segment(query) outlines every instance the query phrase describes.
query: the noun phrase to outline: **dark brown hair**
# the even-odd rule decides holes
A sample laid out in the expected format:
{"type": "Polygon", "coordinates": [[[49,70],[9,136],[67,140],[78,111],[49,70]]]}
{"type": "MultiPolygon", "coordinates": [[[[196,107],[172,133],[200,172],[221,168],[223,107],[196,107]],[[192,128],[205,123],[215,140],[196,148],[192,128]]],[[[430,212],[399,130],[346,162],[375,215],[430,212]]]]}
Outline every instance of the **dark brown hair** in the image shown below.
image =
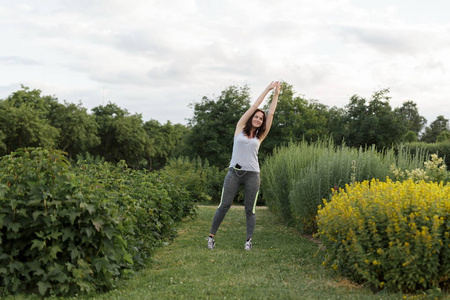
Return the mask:
{"type": "Polygon", "coordinates": [[[263,121],[260,127],[256,129],[256,137],[259,139],[262,134],[266,131],[266,115],[264,111],[260,109],[257,109],[251,116],[248,120],[243,130],[243,131],[246,136],[250,136],[251,131],[252,127],[252,120],[256,113],[258,112],[262,112],[263,114],[263,121]]]}

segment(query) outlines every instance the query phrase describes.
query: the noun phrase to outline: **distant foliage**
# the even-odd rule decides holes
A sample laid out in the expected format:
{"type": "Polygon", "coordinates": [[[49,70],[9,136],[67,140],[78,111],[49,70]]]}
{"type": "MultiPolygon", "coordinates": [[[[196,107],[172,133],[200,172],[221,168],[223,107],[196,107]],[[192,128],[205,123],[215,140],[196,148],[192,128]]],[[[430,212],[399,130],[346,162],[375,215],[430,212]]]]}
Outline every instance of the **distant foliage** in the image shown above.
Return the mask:
{"type": "Polygon", "coordinates": [[[438,290],[449,287],[450,257],[450,185],[441,183],[420,181],[416,184],[412,179],[394,182],[388,180],[384,182],[374,180],[348,185],[334,194],[330,202],[325,202],[318,213],[319,236],[327,252],[327,259],[324,264],[329,265],[340,273],[360,282],[366,282],[375,288],[407,292],[423,290],[438,290]]]}
{"type": "Polygon", "coordinates": [[[123,161],[117,165],[92,159],[79,162],[75,165],[71,165],[61,151],[29,148],[18,150],[0,159],[0,285],[6,293],[29,292],[44,295],[70,295],[113,288],[117,278],[145,264],[155,247],[175,234],[174,223],[195,212],[189,197],[189,192],[166,174],[130,170],[123,161]]]}
{"type": "Polygon", "coordinates": [[[446,132],[450,132],[449,122],[450,121],[443,116],[444,115],[440,115],[432,122],[431,122],[430,126],[425,128],[425,132],[422,135],[420,140],[424,142],[431,143],[439,142],[445,140],[447,135],[441,136],[441,134],[446,132]],[[439,136],[439,141],[438,139],[439,136]]]}
{"type": "Polygon", "coordinates": [[[418,141],[418,137],[416,133],[413,131],[408,131],[405,135],[403,139],[404,142],[416,142],[418,141]]]}
{"type": "Polygon", "coordinates": [[[444,142],[431,143],[419,142],[409,143],[405,143],[400,146],[393,147],[394,149],[398,149],[398,147],[404,147],[409,148],[412,154],[423,152],[426,152],[430,154],[435,154],[443,159],[449,170],[450,168],[450,141],[442,141],[444,142]]]}
{"type": "Polygon", "coordinates": [[[222,169],[222,170],[215,166],[211,166],[207,160],[203,161],[199,158],[191,159],[188,157],[181,157],[176,159],[170,159],[162,170],[162,172],[174,179],[179,184],[185,187],[190,193],[192,201],[203,203],[219,203],[221,195],[223,180],[228,169],[222,169]]]}

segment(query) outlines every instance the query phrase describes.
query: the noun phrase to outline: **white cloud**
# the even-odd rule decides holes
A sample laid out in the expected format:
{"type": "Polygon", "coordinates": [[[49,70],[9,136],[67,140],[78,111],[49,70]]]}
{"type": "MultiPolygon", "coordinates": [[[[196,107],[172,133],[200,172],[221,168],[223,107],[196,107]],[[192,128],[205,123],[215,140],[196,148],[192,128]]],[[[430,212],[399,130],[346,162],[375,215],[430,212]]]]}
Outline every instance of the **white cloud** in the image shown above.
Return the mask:
{"type": "Polygon", "coordinates": [[[405,99],[418,103],[419,110],[430,122],[441,112],[445,112],[447,97],[450,91],[448,69],[450,61],[450,27],[445,14],[450,4],[440,0],[430,0],[424,8],[421,1],[400,1],[326,0],[242,1],[234,0],[222,1],[196,0],[176,1],[154,0],[149,1],[91,0],[71,1],[67,0],[19,1],[5,0],[0,5],[0,38],[3,42],[0,52],[1,83],[0,98],[6,97],[22,83],[62,99],[75,102],[81,101],[90,108],[111,100],[132,112],[143,113],[143,118],[184,123],[193,112],[186,106],[204,95],[219,94],[222,89],[231,84],[248,84],[255,98],[272,79],[282,79],[293,85],[296,91],[327,105],[344,106],[353,93],[369,98],[373,91],[382,88],[391,88],[392,106],[400,105],[405,99]]]}

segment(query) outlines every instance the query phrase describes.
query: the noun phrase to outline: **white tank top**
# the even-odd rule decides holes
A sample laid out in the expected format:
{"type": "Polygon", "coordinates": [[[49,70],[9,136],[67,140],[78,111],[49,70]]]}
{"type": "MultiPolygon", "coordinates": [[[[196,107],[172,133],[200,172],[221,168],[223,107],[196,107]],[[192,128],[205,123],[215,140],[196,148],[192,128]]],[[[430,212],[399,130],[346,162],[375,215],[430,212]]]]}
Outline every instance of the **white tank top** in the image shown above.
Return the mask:
{"type": "Polygon", "coordinates": [[[258,159],[258,152],[260,145],[259,139],[255,137],[250,139],[242,132],[235,136],[233,146],[232,156],[230,164],[230,167],[236,167],[236,164],[239,164],[244,171],[260,172],[259,164],[258,159]]]}

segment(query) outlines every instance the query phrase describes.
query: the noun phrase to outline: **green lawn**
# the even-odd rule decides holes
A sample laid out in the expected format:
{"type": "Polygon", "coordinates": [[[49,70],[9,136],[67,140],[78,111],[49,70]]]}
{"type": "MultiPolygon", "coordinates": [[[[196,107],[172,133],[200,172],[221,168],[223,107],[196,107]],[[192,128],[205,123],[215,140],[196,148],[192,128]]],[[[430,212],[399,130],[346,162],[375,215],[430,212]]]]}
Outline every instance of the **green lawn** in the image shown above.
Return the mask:
{"type": "Polygon", "coordinates": [[[337,277],[330,271],[321,265],[324,254],[313,241],[302,237],[298,232],[281,224],[268,209],[257,207],[257,222],[252,251],[244,251],[245,233],[245,216],[242,207],[234,207],[230,210],[218,232],[215,251],[206,248],[206,236],[216,207],[198,207],[198,217],[194,220],[189,219],[180,224],[178,237],[170,244],[158,250],[153,257],[153,262],[144,270],[138,273],[131,279],[119,281],[117,290],[78,299],[244,299],[414,299],[426,299],[425,297],[415,296],[408,297],[398,294],[381,293],[373,294],[368,288],[356,285],[345,279],[337,277]]]}
{"type": "Polygon", "coordinates": [[[216,207],[199,207],[196,220],[187,220],[181,225],[178,237],[169,245],[157,251],[154,257],[154,262],[134,279],[122,283],[118,289],[107,294],[95,296],[95,299],[402,299],[401,295],[375,295],[368,289],[355,285],[344,279],[335,278],[328,270],[322,267],[323,253],[316,255],[319,247],[313,242],[304,238],[297,232],[280,224],[270,211],[261,207],[257,211],[257,225],[255,229],[253,247],[251,251],[244,251],[245,235],[245,216],[242,207],[233,207],[229,212],[219,230],[216,240],[216,250],[209,250],[206,246],[206,236],[216,207]]]}

